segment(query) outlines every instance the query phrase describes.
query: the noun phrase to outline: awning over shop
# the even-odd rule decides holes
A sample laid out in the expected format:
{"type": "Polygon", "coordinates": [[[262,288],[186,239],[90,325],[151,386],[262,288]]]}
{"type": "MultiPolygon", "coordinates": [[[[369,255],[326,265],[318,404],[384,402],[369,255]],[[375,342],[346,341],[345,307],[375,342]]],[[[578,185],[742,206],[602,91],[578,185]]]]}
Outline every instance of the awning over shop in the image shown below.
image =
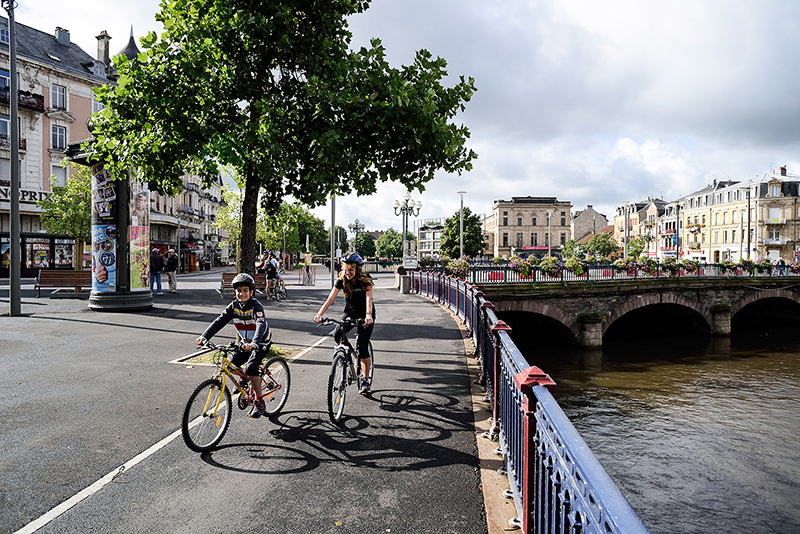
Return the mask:
{"type": "Polygon", "coordinates": [[[182,249],[195,250],[200,250],[200,247],[193,243],[183,242],[181,242],[181,247],[182,249]]]}

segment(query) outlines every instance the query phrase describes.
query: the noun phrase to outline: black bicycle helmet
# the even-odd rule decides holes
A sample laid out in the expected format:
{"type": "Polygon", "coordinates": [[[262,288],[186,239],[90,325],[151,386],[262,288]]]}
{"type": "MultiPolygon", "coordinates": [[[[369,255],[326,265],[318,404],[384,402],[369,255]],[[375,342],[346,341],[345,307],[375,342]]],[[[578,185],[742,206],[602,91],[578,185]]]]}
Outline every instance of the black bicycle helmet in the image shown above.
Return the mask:
{"type": "Polygon", "coordinates": [[[349,252],[341,259],[345,263],[353,263],[360,266],[364,263],[362,258],[358,254],[354,252],[349,252]]]}
{"type": "Polygon", "coordinates": [[[255,282],[254,278],[250,275],[246,273],[238,273],[234,278],[231,284],[234,289],[239,286],[244,285],[248,286],[252,292],[255,290],[255,282]]]}

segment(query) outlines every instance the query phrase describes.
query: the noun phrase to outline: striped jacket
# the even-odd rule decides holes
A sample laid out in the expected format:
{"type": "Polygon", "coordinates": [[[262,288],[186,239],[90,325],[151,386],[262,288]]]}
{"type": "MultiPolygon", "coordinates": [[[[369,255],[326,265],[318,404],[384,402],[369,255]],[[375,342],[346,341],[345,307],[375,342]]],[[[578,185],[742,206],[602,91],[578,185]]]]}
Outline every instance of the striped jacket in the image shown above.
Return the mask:
{"type": "Polygon", "coordinates": [[[206,340],[210,339],[232,320],[235,327],[242,340],[262,344],[271,342],[271,333],[264,312],[262,304],[254,298],[250,298],[247,302],[242,303],[235,298],[205,330],[202,335],[206,340]]]}

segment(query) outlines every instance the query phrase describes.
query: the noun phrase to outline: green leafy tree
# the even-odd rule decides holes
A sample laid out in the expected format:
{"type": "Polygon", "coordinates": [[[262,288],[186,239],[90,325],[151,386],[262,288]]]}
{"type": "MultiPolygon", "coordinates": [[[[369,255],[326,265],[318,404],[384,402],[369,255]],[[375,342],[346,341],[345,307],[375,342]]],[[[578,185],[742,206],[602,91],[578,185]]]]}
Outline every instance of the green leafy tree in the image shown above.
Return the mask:
{"type": "Polygon", "coordinates": [[[616,241],[611,234],[605,233],[600,233],[594,235],[590,240],[586,247],[586,252],[596,257],[607,258],[618,251],[618,246],[616,241]]]}
{"type": "MultiPolygon", "coordinates": [[[[464,255],[474,257],[482,254],[484,248],[483,235],[480,218],[477,214],[472,214],[470,208],[466,207],[463,209],[464,231],[463,235],[464,245],[464,255]]],[[[444,256],[454,258],[458,258],[460,253],[460,213],[458,210],[453,217],[446,219],[444,227],[440,247],[440,253],[444,256]]]]}
{"type": "Polygon", "coordinates": [[[368,234],[364,232],[360,232],[355,241],[355,247],[361,257],[374,257],[376,254],[376,249],[375,240],[368,234]]]}
{"type": "Polygon", "coordinates": [[[221,195],[223,202],[216,211],[216,218],[213,227],[227,231],[228,239],[222,243],[229,245],[232,249],[236,250],[237,260],[239,257],[239,250],[240,234],[242,226],[242,192],[227,186],[222,186],[221,195]]]}
{"type": "Polygon", "coordinates": [[[155,191],[176,194],[186,171],[209,180],[217,175],[219,165],[231,165],[242,178],[243,189],[240,269],[251,271],[256,255],[256,216],[260,193],[269,214],[276,210],[288,195],[311,207],[323,204],[334,194],[373,194],[378,181],[399,181],[409,190],[422,191],[438,169],[459,173],[470,168],[477,155],[465,147],[469,129],[451,122],[475,92],[474,80],[461,78],[451,87],[443,86],[447,62],[421,49],[410,64],[399,69],[390,67],[379,39],[357,51],[351,51],[347,18],[368,9],[369,0],[235,2],[216,0],[163,0],[157,18],[166,29],[159,37],[152,32],[141,40],[143,51],[134,62],[117,55],[114,63],[120,75],[118,83],[96,89],[97,98],[106,108],[94,116],[94,152],[115,176],[123,176],[128,168],[137,168],[155,191]]]}
{"type": "Polygon", "coordinates": [[[562,256],[565,258],[577,257],[581,258],[585,257],[587,250],[587,244],[577,243],[574,240],[570,239],[564,246],[562,253],[562,256]]]}
{"type": "Polygon", "coordinates": [[[390,227],[380,236],[376,242],[376,256],[383,258],[397,258],[402,257],[402,237],[401,233],[390,227]]]}
{"type": "Polygon", "coordinates": [[[645,249],[647,245],[647,241],[641,236],[637,236],[629,241],[627,247],[627,256],[634,259],[639,257],[645,249]]]}
{"type": "Polygon", "coordinates": [[[56,185],[55,177],[51,176],[51,194],[45,199],[37,202],[37,206],[45,210],[40,219],[41,223],[49,233],[69,236],[75,240],[75,247],[73,265],[75,270],[83,270],[83,253],[85,241],[89,238],[91,231],[91,173],[89,167],[71,164],[65,187],[56,185]]]}
{"type": "MultiPolygon", "coordinates": [[[[349,249],[349,242],[347,238],[347,232],[343,227],[336,225],[336,248],[343,253],[349,249]]],[[[326,232],[326,245],[321,253],[330,254],[330,227],[326,232]]]]}

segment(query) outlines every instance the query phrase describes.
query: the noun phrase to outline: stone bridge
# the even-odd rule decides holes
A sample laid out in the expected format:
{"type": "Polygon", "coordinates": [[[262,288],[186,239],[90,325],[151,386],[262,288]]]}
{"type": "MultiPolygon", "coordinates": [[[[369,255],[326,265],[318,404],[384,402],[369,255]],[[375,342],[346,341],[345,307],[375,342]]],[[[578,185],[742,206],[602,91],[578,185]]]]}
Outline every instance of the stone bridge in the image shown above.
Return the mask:
{"type": "Polygon", "coordinates": [[[747,305],[763,299],[786,299],[800,304],[800,284],[793,278],[715,278],[663,278],[575,283],[552,285],[493,285],[479,286],[481,290],[495,307],[496,312],[528,312],[545,316],[560,322],[573,333],[579,344],[588,347],[601,347],[606,332],[613,323],[632,311],[648,306],[671,304],[693,310],[705,320],[712,335],[730,336],[732,318],[747,305]]]}

